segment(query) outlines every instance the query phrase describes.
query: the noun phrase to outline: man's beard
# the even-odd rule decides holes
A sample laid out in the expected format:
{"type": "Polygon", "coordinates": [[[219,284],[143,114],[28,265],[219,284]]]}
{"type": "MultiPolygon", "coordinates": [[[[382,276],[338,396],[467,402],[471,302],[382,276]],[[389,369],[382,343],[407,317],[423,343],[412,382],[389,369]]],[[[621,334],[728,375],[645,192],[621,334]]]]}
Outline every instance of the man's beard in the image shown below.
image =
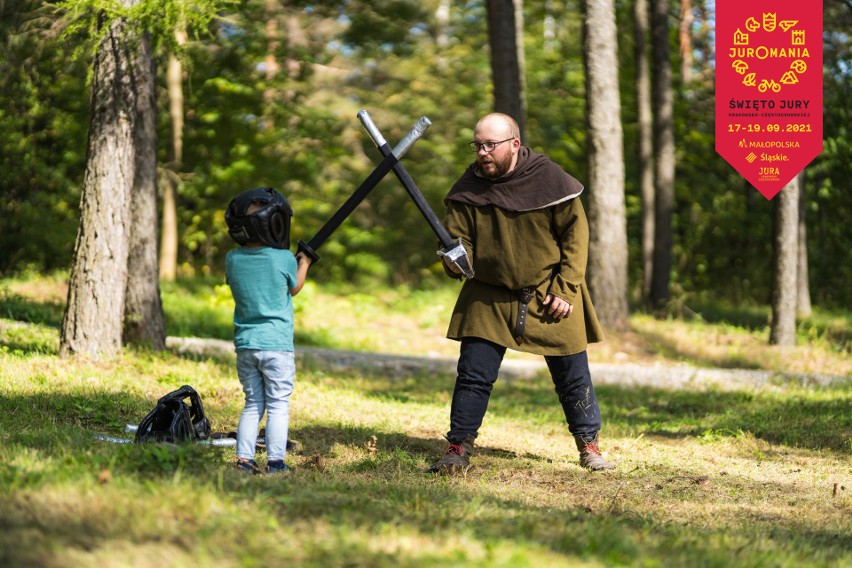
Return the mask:
{"type": "Polygon", "coordinates": [[[489,154],[482,159],[479,160],[479,169],[483,176],[489,179],[497,179],[508,173],[511,167],[513,155],[510,151],[503,160],[496,159],[493,155],[489,154]],[[490,160],[487,162],[483,161],[486,159],[490,160]]]}

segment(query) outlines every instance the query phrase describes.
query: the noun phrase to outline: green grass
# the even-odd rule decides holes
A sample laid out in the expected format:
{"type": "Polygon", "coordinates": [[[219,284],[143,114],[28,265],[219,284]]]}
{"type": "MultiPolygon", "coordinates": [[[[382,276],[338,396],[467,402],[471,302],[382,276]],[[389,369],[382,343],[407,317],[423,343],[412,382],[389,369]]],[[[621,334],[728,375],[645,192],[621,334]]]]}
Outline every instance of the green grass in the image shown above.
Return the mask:
{"type": "MultiPolygon", "coordinates": [[[[694,304],[683,318],[657,319],[641,312],[631,313],[629,333],[608,333],[605,342],[589,347],[591,362],[616,362],[659,365],[682,364],[698,367],[761,369],[783,373],[852,376],[852,313],[840,310],[831,311],[815,308],[812,317],[798,321],[798,346],[794,349],[779,349],[769,345],[768,307],[694,304]]],[[[457,345],[445,339],[444,334],[458,291],[458,284],[451,283],[439,288],[422,290],[406,288],[365,290],[348,285],[320,286],[309,280],[294,301],[297,321],[296,345],[422,356],[427,355],[457,356],[457,345]]],[[[221,279],[209,278],[161,284],[168,335],[231,340],[233,303],[228,289],[221,279]]],[[[47,276],[32,274],[13,279],[0,280],[0,318],[59,327],[64,310],[66,276],[62,274],[47,276]]]]}
{"type": "MultiPolygon", "coordinates": [[[[233,447],[116,444],[97,440],[96,435],[126,437],[125,424],[137,424],[161,395],[187,383],[197,388],[215,430],[235,430],[243,400],[231,358],[127,350],[118,360],[97,362],[58,358],[57,312],[61,320],[61,301],[31,295],[38,287],[11,282],[0,300],[0,543],[1,566],[315,566],[319,567],[480,566],[532,567],[569,566],[852,566],[852,381],[838,382],[829,387],[805,387],[791,381],[755,387],[703,392],[598,386],[604,420],[602,447],[617,469],[594,475],[581,469],[548,376],[498,381],[478,443],[473,469],[462,477],[433,476],[422,472],[443,450],[453,376],[418,374],[390,377],[370,371],[330,372],[322,364],[301,364],[292,401],[291,434],[303,447],[287,459],[297,469],[286,478],[249,477],[233,470],[233,447]]],[[[403,353],[456,351],[439,337],[455,291],[382,291],[368,295],[342,295],[310,286],[298,297],[303,333],[320,345],[403,353]]],[[[702,343],[723,349],[731,338],[758,342],[760,333],[703,322],[647,322],[639,318],[637,328],[647,327],[667,341],[676,358],[711,361],[719,355],[702,343]]],[[[168,318],[194,329],[194,318],[207,317],[211,337],[229,337],[212,323],[230,310],[215,287],[163,287],[168,318]]],[[[821,347],[801,346],[815,369],[843,366],[821,347]]],[[[646,340],[632,357],[671,363],[640,331],[631,332],[646,340]]],[[[601,353],[631,352],[634,336],[615,336],[601,353]]]]}

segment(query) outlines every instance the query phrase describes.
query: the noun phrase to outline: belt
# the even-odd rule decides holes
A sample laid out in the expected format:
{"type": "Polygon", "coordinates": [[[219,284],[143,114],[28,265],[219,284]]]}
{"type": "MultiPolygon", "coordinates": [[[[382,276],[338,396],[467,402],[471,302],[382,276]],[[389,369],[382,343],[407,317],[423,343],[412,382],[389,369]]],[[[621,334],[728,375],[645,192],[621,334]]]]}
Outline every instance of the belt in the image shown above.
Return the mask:
{"type": "Polygon", "coordinates": [[[525,343],[525,324],[527,313],[527,308],[529,303],[533,298],[537,286],[527,286],[513,291],[519,301],[517,317],[513,333],[514,339],[519,345],[525,343]]]}

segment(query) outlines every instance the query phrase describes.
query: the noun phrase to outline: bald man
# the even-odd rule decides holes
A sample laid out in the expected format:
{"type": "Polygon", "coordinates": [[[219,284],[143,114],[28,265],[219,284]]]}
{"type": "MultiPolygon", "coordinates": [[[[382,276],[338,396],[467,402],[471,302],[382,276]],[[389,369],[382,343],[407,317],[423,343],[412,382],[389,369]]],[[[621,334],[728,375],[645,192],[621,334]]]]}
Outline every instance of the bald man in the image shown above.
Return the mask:
{"type": "MultiPolygon", "coordinates": [[[[595,313],[585,279],[589,236],[587,220],[579,196],[584,186],[546,157],[522,146],[516,121],[506,114],[492,113],[478,120],[470,147],[477,157],[445,196],[446,214],[443,222],[453,238],[461,238],[477,276],[464,282],[450,321],[447,337],[460,342],[460,353],[450,415],[449,445],[443,457],[429,467],[430,472],[455,473],[470,468],[470,459],[506,349],[543,355],[547,364],[570,431],[578,448],[581,466],[596,472],[614,468],[604,459],[598,446],[601,416],[590,375],[586,350],[588,344],[603,340],[603,332],[595,313]]],[[[453,264],[445,261],[445,271],[453,278],[462,278],[453,264]]]]}

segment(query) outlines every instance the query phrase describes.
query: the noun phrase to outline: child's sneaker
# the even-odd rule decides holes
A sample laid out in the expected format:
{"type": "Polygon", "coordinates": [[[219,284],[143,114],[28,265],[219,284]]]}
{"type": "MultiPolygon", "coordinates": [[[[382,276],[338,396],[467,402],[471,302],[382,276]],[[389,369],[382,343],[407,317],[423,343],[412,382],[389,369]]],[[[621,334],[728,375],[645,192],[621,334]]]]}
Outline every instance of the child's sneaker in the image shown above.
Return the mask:
{"type": "Polygon", "coordinates": [[[272,460],[268,462],[267,469],[267,473],[272,474],[282,474],[291,471],[291,468],[282,460],[272,460]]]}
{"type": "Polygon", "coordinates": [[[237,470],[242,472],[256,474],[260,474],[261,470],[253,459],[245,460],[247,459],[237,458],[236,466],[237,470]]]}

